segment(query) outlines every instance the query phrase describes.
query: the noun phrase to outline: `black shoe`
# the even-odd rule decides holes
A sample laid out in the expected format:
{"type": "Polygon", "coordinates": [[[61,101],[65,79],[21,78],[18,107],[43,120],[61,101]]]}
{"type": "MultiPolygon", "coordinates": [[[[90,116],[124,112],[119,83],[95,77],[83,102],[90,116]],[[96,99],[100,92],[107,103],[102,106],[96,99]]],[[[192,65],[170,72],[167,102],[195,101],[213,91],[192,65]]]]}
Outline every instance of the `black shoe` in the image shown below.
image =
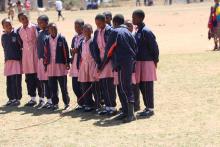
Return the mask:
{"type": "Polygon", "coordinates": [[[91,107],[86,106],[84,109],[84,112],[89,112],[93,111],[93,108],[91,107]]]}
{"type": "Polygon", "coordinates": [[[39,104],[37,105],[37,109],[42,109],[44,107],[45,103],[43,100],[40,100],[39,104]]]}
{"type": "Polygon", "coordinates": [[[51,103],[47,102],[43,107],[45,109],[51,109],[53,106],[51,103]]]}
{"type": "Polygon", "coordinates": [[[118,115],[113,119],[117,121],[125,119],[127,116],[125,113],[121,112],[122,113],[118,113],[120,114],[118,115]]]}
{"type": "Polygon", "coordinates": [[[73,110],[78,111],[80,111],[84,109],[84,107],[79,105],[73,110]]]}
{"type": "Polygon", "coordinates": [[[105,115],[109,112],[105,109],[100,111],[99,110],[98,115],[105,115]]]}
{"type": "Polygon", "coordinates": [[[52,109],[53,111],[57,111],[59,108],[58,104],[54,105],[53,104],[52,109]]]}
{"type": "Polygon", "coordinates": [[[134,110],[136,112],[141,110],[141,108],[139,107],[135,107],[134,110]]]}
{"type": "Polygon", "coordinates": [[[139,116],[148,118],[154,115],[154,111],[147,109],[145,109],[145,110],[137,114],[139,115],[139,116]]]}
{"type": "Polygon", "coordinates": [[[136,120],[136,116],[134,114],[134,103],[128,103],[128,113],[127,117],[123,120],[123,123],[129,123],[136,120]]]}
{"type": "Polygon", "coordinates": [[[4,105],[6,106],[10,106],[17,100],[10,100],[4,105]]]}
{"type": "Polygon", "coordinates": [[[38,103],[36,101],[30,100],[29,102],[25,104],[25,106],[30,107],[32,107],[36,105],[38,103]]]}
{"type": "Polygon", "coordinates": [[[15,106],[16,107],[20,105],[20,100],[18,100],[14,101],[11,105],[11,106],[15,106]]]}
{"type": "Polygon", "coordinates": [[[118,111],[117,113],[117,110],[109,110],[107,113],[108,116],[113,116],[117,115],[118,111]]]}

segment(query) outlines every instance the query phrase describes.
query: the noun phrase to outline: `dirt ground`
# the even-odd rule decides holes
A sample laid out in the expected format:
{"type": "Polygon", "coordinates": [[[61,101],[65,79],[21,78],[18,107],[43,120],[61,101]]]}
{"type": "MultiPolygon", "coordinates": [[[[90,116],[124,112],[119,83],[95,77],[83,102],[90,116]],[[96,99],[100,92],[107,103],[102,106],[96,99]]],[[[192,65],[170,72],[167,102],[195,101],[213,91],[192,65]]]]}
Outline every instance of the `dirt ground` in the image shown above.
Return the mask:
{"type": "MultiPolygon", "coordinates": [[[[1,73],[0,80],[0,146],[4,147],[19,146],[63,147],[94,147],[98,146],[125,147],[207,147],[216,147],[220,146],[220,71],[220,52],[212,52],[213,42],[207,40],[207,23],[210,7],[212,3],[204,3],[202,4],[178,5],[169,6],[141,7],[146,13],[146,22],[156,35],[159,44],[161,55],[158,70],[158,80],[155,85],[155,116],[149,119],[140,119],[135,122],[128,124],[122,124],[115,122],[110,118],[100,117],[91,113],[87,114],[74,112],[70,112],[64,117],[60,119],[58,113],[23,107],[24,103],[29,100],[26,90],[25,82],[23,85],[23,94],[22,105],[17,108],[7,108],[2,106],[7,100],[5,78],[1,73]]],[[[74,28],[73,23],[76,18],[82,18],[88,23],[94,24],[94,18],[96,14],[104,11],[105,9],[89,11],[64,12],[65,17],[65,21],[56,21],[56,12],[46,12],[50,17],[50,22],[57,22],[60,32],[65,35],[70,43],[74,32],[74,28]]],[[[125,6],[127,7],[113,8],[109,9],[113,14],[120,13],[124,14],[127,19],[131,18],[132,11],[136,9],[135,7],[125,6]]],[[[68,85],[72,108],[76,105],[76,99],[71,88],[71,81],[69,78],[68,85]]],[[[0,53],[0,70],[3,74],[3,50],[0,53]]],[[[37,13],[31,13],[31,19],[36,22],[37,13]]],[[[14,25],[19,27],[19,23],[15,20],[14,25]]],[[[4,14],[0,14],[1,19],[7,16],[4,14]]],[[[60,102],[61,108],[63,107],[62,100],[60,102]]]]}

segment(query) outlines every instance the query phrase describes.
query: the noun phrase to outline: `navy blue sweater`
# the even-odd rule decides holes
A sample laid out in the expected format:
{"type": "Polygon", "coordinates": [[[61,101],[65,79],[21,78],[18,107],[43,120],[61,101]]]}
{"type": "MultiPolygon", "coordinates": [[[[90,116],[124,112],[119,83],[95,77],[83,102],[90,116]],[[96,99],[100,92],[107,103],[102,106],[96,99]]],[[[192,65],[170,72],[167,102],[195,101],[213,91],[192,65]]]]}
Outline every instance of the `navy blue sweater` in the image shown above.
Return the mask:
{"type": "Polygon", "coordinates": [[[146,27],[144,23],[140,26],[139,27],[137,33],[136,32],[135,37],[137,44],[138,48],[137,61],[154,61],[155,63],[159,62],[159,50],[158,45],[156,41],[156,38],[152,31],[146,27]]]}
{"type": "MultiPolygon", "coordinates": [[[[99,31],[97,29],[94,34],[93,42],[91,46],[92,55],[94,59],[98,65],[101,63],[100,51],[98,46],[97,39],[99,31]]],[[[112,31],[112,30],[111,26],[107,25],[106,24],[104,36],[105,43],[107,43],[109,37],[112,31]]]]}
{"type": "Polygon", "coordinates": [[[111,58],[113,65],[113,67],[114,69],[121,65],[121,63],[126,63],[126,62],[131,60],[135,60],[137,52],[136,42],[135,39],[131,33],[127,28],[125,25],[121,25],[120,27],[113,29],[107,42],[107,43],[105,51],[105,61],[108,53],[113,44],[116,42],[116,46],[113,52],[112,58],[111,58]]]}
{"type": "Polygon", "coordinates": [[[4,53],[5,61],[10,60],[21,60],[22,58],[22,42],[20,38],[20,37],[17,32],[13,30],[11,33],[4,33],[1,38],[1,42],[4,50],[4,53]]]}
{"type": "MultiPolygon", "coordinates": [[[[57,41],[56,54],[56,63],[59,64],[69,64],[70,62],[69,50],[68,45],[66,41],[65,37],[64,37],[60,35],[58,35],[57,41]]],[[[44,63],[45,65],[50,64],[51,51],[50,48],[50,36],[48,36],[45,40],[45,44],[44,59],[44,63]]]]}
{"type": "Polygon", "coordinates": [[[38,57],[39,59],[44,58],[44,49],[45,41],[47,37],[49,34],[47,30],[43,31],[42,29],[41,31],[39,31],[37,42],[37,47],[38,57]]]}

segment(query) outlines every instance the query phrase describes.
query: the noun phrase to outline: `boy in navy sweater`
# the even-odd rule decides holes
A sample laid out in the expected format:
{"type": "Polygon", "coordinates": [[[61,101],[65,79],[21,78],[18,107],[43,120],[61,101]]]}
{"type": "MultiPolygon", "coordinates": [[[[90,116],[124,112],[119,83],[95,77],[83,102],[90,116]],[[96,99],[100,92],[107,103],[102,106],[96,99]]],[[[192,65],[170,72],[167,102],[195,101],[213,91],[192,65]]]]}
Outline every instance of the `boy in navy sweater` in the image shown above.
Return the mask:
{"type": "Polygon", "coordinates": [[[22,53],[22,45],[21,40],[18,34],[12,27],[12,25],[10,19],[3,19],[2,21],[2,25],[4,30],[4,34],[2,35],[1,40],[4,51],[5,59],[4,74],[7,78],[7,84],[6,82],[7,88],[7,95],[9,99],[9,100],[6,104],[6,106],[16,106],[20,105],[20,100],[22,96],[22,89],[21,85],[22,77],[21,65],[22,53]]]}

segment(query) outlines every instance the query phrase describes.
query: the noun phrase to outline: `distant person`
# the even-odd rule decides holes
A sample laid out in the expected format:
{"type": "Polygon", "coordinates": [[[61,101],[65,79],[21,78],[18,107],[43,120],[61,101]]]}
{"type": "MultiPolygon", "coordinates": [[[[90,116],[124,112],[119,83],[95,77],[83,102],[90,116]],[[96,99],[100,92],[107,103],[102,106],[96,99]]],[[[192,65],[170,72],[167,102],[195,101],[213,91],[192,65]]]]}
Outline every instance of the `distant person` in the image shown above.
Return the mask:
{"type": "Polygon", "coordinates": [[[152,6],[153,4],[153,0],[148,0],[148,3],[147,0],[144,0],[144,5],[147,6],[152,6]]]}
{"type": "Polygon", "coordinates": [[[14,5],[13,2],[9,1],[8,6],[8,18],[12,20],[13,21],[15,13],[14,5]]]}
{"type": "Polygon", "coordinates": [[[214,47],[213,51],[220,50],[220,9],[219,0],[215,0],[215,5],[211,7],[209,20],[208,25],[209,30],[208,35],[208,39],[209,39],[213,38],[214,40],[214,47]]]}
{"type": "Polygon", "coordinates": [[[140,0],[136,0],[136,6],[141,6],[141,4],[140,0]]]}
{"type": "Polygon", "coordinates": [[[29,0],[25,0],[24,5],[25,10],[27,15],[29,16],[29,15],[31,8],[31,2],[29,0]]]}
{"type": "Polygon", "coordinates": [[[63,4],[61,0],[56,0],[56,10],[58,13],[58,22],[61,16],[64,21],[64,18],[62,14],[63,4]]]}
{"type": "Polygon", "coordinates": [[[112,13],[109,11],[105,11],[103,14],[105,15],[106,23],[110,26],[112,26],[112,22],[111,24],[112,20],[112,13]]]}
{"type": "Polygon", "coordinates": [[[23,5],[20,0],[18,0],[16,4],[17,6],[18,14],[21,13],[22,13],[23,9],[23,5]]]}

